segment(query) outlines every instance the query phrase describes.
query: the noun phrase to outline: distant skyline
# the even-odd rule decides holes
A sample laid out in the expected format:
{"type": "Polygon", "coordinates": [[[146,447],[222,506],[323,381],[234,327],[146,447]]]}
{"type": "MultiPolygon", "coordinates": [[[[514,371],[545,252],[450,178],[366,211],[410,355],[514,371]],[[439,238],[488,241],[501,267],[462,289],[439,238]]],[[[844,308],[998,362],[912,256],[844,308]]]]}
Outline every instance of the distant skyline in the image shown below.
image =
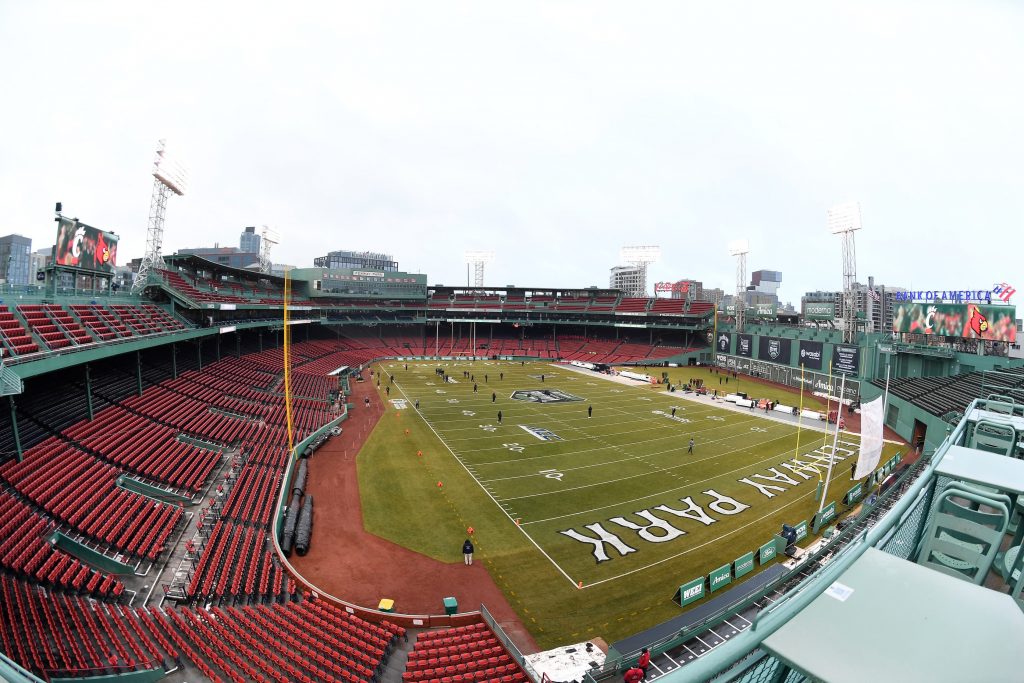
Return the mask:
{"type": "Polygon", "coordinates": [[[268,224],[282,235],[272,260],[304,267],[332,249],[392,252],[403,270],[427,273],[429,283],[464,284],[466,248],[496,251],[485,281],[492,286],[603,287],[623,245],[660,244],[663,259],[649,267],[649,283],[691,278],[732,292],[736,271],[725,245],[736,237],[749,239],[748,270],[781,270],[780,300],[797,304],[804,291],[842,288],[840,240],[826,231],[826,210],[837,203],[860,201],[864,228],[857,236],[858,279],[925,290],[982,289],[1002,280],[1020,286],[1024,223],[1024,85],[1024,5],[1004,2],[720,3],[328,3],[264,9],[251,3],[42,2],[0,4],[0,78],[5,105],[0,111],[0,234],[19,233],[33,239],[33,251],[54,243],[53,202],[63,201],[65,214],[120,234],[119,262],[143,255],[155,146],[161,137],[189,171],[189,192],[169,202],[165,249],[236,244],[244,226],[268,224]]]}

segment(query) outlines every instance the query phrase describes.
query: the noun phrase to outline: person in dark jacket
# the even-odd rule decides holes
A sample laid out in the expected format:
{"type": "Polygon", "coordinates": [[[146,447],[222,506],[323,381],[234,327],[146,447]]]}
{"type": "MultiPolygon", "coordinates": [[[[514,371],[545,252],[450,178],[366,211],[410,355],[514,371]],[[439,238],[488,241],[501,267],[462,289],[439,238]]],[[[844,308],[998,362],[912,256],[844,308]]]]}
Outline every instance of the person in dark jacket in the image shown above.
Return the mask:
{"type": "Polygon", "coordinates": [[[463,545],[464,562],[468,566],[472,565],[473,561],[473,557],[474,547],[471,541],[467,538],[463,545]]]}

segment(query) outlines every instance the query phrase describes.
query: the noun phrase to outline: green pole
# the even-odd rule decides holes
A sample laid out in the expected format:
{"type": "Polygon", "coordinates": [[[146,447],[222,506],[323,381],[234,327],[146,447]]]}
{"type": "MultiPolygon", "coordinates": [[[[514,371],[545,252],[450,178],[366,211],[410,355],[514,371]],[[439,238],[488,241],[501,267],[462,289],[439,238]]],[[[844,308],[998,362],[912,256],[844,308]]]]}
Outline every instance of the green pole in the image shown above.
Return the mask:
{"type": "Polygon", "coordinates": [[[259,352],[263,353],[263,336],[262,331],[261,329],[258,333],[258,344],[259,352]]]}
{"type": "Polygon", "coordinates": [[[136,368],[137,390],[137,395],[142,397],[143,389],[142,379],[141,360],[141,354],[137,350],[136,354],[136,368]]]}
{"type": "Polygon", "coordinates": [[[18,425],[15,404],[13,396],[8,396],[9,403],[11,424],[15,443],[16,455],[18,462],[23,461],[23,454],[18,425]]]}
{"type": "Polygon", "coordinates": [[[177,354],[177,347],[175,343],[171,343],[171,348],[172,375],[175,380],[178,377],[176,360],[177,354]]]}
{"type": "Polygon", "coordinates": [[[239,358],[241,357],[241,336],[239,332],[236,332],[236,357],[239,358]]]}
{"type": "Polygon", "coordinates": [[[201,373],[202,370],[202,352],[201,350],[202,340],[201,338],[197,340],[197,347],[198,369],[201,373]]]}
{"type": "Polygon", "coordinates": [[[84,368],[85,370],[85,383],[87,402],[87,409],[89,422],[94,419],[94,410],[91,385],[91,369],[89,364],[85,364],[84,368]]]}
{"type": "Polygon", "coordinates": [[[219,361],[221,360],[221,337],[219,334],[216,338],[216,360],[219,361]]]}

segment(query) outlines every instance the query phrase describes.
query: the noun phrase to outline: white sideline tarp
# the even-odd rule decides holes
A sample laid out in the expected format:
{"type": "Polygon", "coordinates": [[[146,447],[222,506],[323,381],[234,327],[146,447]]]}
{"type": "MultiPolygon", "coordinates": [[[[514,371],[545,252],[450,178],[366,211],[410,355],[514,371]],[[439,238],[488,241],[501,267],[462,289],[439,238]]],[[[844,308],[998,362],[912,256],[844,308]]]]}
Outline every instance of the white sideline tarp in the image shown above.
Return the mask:
{"type": "Polygon", "coordinates": [[[861,406],[861,444],[854,478],[859,480],[867,476],[877,467],[883,447],[883,400],[880,396],[874,400],[861,406]]]}

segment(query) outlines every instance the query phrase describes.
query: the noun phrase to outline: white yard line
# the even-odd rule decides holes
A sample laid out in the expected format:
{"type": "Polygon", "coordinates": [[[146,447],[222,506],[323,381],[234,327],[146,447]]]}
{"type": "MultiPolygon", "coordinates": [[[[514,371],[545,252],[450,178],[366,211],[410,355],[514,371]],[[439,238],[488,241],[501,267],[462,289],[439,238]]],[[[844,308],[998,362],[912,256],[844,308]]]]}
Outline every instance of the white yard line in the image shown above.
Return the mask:
{"type": "MultiPolygon", "coordinates": [[[[446,441],[440,436],[434,428],[420,413],[419,409],[413,408],[436,437],[452,455],[505,516],[514,524],[515,520],[502,506],[491,493],[477,478],[448,445],[446,441]]],[[[528,532],[519,525],[516,525],[521,532],[537,549],[573,586],[577,586],[578,582],[568,575],[532,537],[528,532]]],[[[400,384],[396,382],[395,385],[403,395],[409,398],[400,384]]]]}

